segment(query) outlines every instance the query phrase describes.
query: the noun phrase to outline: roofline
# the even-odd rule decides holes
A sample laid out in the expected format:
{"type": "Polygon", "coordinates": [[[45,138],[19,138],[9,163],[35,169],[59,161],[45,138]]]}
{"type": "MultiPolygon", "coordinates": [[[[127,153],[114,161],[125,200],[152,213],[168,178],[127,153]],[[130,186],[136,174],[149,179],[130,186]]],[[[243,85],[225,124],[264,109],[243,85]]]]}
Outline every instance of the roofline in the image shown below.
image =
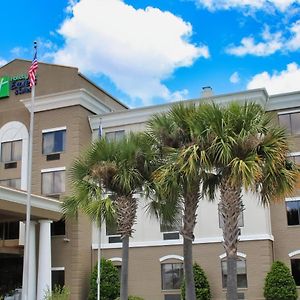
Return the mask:
{"type": "Polygon", "coordinates": [[[283,93],[279,93],[275,94],[269,96],[269,98],[273,98],[285,96],[294,95],[300,94],[300,90],[295,91],[283,93]]]}
{"type": "Polygon", "coordinates": [[[115,101],[124,107],[124,108],[129,109],[129,107],[120,101],[109,93],[100,87],[95,83],[80,72],[78,72],[79,77],[80,76],[94,86],[98,89],[100,90],[115,101]]]}

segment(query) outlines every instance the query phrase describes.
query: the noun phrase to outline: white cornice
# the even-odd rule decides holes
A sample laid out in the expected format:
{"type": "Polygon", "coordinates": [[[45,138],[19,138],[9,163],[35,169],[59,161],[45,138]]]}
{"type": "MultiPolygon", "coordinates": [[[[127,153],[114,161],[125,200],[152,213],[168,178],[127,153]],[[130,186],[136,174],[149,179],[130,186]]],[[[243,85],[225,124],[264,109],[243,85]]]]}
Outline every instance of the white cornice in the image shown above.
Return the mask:
{"type": "Polygon", "coordinates": [[[270,96],[267,107],[267,110],[270,111],[284,109],[292,109],[296,107],[300,107],[300,93],[298,90],[297,92],[293,92],[289,93],[274,95],[275,96],[270,96]]]}
{"type": "MultiPolygon", "coordinates": [[[[32,194],[31,197],[31,206],[37,208],[43,209],[48,211],[61,213],[61,202],[57,200],[50,198],[32,194]]],[[[0,186],[0,201],[2,200],[19,204],[26,206],[27,202],[27,193],[26,191],[16,190],[11,188],[0,186]]]]}
{"type": "MultiPolygon", "coordinates": [[[[96,97],[85,89],[78,89],[76,90],[66,91],[59,93],[50,94],[37,97],[35,97],[34,111],[37,112],[50,110],[54,109],[79,105],[83,107],[96,114],[110,113],[111,109],[100,101],[102,101],[96,97]]],[[[24,103],[25,107],[30,111],[31,103],[31,98],[26,98],[26,99],[19,100],[24,103]]]]}
{"type": "Polygon", "coordinates": [[[170,259],[174,259],[182,261],[184,261],[184,257],[177,255],[167,255],[162,257],[158,260],[161,262],[163,262],[170,259]]]}
{"type": "MultiPolygon", "coordinates": [[[[98,129],[100,120],[103,128],[115,127],[120,126],[142,123],[147,122],[153,114],[161,113],[169,111],[170,107],[175,104],[180,102],[173,102],[166,104],[151,106],[140,108],[131,109],[123,111],[117,111],[112,113],[108,113],[100,116],[90,116],[89,120],[92,131],[98,129]]],[[[232,101],[236,101],[242,103],[248,101],[253,101],[262,105],[266,106],[268,96],[265,89],[258,89],[256,90],[252,90],[236,93],[227,94],[215,96],[212,98],[203,98],[187,100],[182,102],[186,104],[191,104],[193,103],[198,104],[202,101],[208,102],[213,100],[214,102],[225,105],[232,101]]]]}

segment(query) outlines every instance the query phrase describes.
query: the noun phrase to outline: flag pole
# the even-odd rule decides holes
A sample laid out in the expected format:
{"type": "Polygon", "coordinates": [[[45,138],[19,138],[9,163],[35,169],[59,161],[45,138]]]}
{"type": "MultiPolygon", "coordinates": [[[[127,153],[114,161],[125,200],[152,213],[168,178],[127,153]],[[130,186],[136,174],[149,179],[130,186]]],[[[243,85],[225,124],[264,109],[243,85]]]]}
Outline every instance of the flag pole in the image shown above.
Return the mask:
{"type": "MultiPolygon", "coordinates": [[[[29,283],[30,277],[29,279],[30,274],[29,269],[29,250],[30,236],[29,232],[30,230],[31,208],[31,199],[32,165],[33,139],[34,117],[34,111],[35,89],[35,83],[32,84],[31,78],[29,78],[30,82],[31,90],[31,94],[30,117],[29,140],[28,160],[27,177],[27,192],[26,215],[25,239],[24,260],[24,269],[23,276],[25,276],[24,281],[23,279],[24,285],[24,294],[22,291],[22,300],[34,300],[29,298],[29,283]]],[[[34,45],[35,56],[34,59],[36,59],[37,46],[37,42],[35,40],[34,45]]]]}
{"type": "Polygon", "coordinates": [[[101,261],[101,222],[100,222],[98,230],[98,249],[97,254],[98,254],[97,271],[97,300],[100,300],[100,279],[101,261]]]}

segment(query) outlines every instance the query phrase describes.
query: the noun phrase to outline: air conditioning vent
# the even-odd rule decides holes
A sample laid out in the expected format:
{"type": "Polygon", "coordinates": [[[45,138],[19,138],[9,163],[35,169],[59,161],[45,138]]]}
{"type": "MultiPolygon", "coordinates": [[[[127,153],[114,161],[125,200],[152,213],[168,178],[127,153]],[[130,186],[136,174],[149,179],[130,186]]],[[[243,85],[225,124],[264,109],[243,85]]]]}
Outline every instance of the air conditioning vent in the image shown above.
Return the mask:
{"type": "Polygon", "coordinates": [[[164,233],[163,235],[163,239],[166,240],[174,240],[179,239],[179,233],[177,232],[171,232],[169,233],[164,233]]]}
{"type": "Polygon", "coordinates": [[[121,237],[122,236],[110,236],[108,239],[109,243],[121,243],[122,242],[121,237]]]}
{"type": "Polygon", "coordinates": [[[60,160],[60,153],[55,153],[53,154],[49,154],[46,156],[46,160],[49,161],[60,160]]]}
{"type": "Polygon", "coordinates": [[[5,163],[4,168],[6,169],[10,169],[17,168],[17,162],[7,162],[9,163],[5,163]]]}

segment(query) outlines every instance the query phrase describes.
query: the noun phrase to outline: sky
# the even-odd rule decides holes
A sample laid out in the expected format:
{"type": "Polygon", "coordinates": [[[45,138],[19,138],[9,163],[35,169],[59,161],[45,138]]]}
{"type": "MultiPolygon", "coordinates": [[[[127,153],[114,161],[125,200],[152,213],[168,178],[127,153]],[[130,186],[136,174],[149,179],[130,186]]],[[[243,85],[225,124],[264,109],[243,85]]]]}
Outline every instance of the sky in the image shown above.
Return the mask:
{"type": "Polygon", "coordinates": [[[215,95],[265,87],[270,95],[300,90],[300,0],[130,0],[57,0],[47,1],[33,0],[29,1],[15,0],[1,3],[0,17],[1,31],[0,66],[16,58],[32,60],[33,54],[33,41],[38,40],[38,61],[78,67],[79,71],[109,93],[130,107],[138,107],[200,97],[203,86],[211,86],[215,95]]]}

